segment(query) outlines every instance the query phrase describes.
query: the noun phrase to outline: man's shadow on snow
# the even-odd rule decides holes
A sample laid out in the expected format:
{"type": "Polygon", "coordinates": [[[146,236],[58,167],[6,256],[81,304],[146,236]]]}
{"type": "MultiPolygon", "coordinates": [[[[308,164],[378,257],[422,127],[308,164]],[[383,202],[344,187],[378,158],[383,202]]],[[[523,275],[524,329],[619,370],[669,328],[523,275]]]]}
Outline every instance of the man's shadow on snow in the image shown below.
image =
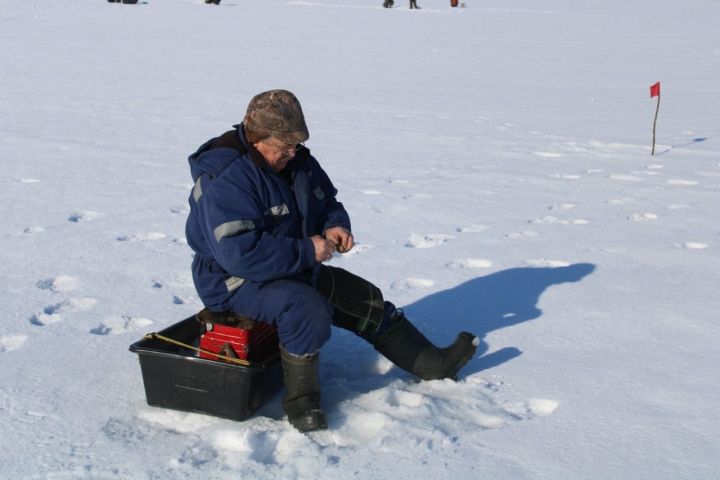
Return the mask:
{"type": "Polygon", "coordinates": [[[477,353],[463,370],[464,375],[493,367],[508,361],[523,353],[517,346],[506,346],[489,354],[485,338],[489,332],[539,318],[543,312],[538,306],[539,298],[549,287],[565,283],[578,282],[595,270],[595,266],[585,262],[562,267],[535,267],[513,268],[470,280],[456,287],[430,295],[404,308],[406,314],[431,341],[440,346],[445,346],[452,342],[459,331],[464,330],[474,333],[480,340],[477,353]]]}
{"type": "MultiPolygon", "coordinates": [[[[443,346],[450,344],[458,332],[464,330],[471,332],[479,338],[480,344],[474,357],[460,372],[461,377],[502,364],[522,354],[517,346],[505,346],[489,354],[485,337],[492,331],[539,318],[543,312],[538,307],[539,298],[549,287],[565,283],[578,282],[595,270],[595,266],[586,262],[563,267],[537,267],[513,268],[470,280],[453,288],[432,294],[412,304],[403,307],[408,318],[436,345],[443,346]]],[[[326,406],[335,405],[353,396],[383,388],[398,377],[409,375],[396,368],[388,376],[373,372],[374,358],[368,350],[369,345],[352,334],[335,328],[332,335],[337,339],[325,347],[321,356],[321,379],[326,406]]],[[[273,418],[282,418],[283,414],[279,400],[265,405],[259,410],[259,414],[273,418]]],[[[337,424],[344,422],[346,416],[332,409],[331,421],[337,424]]]]}

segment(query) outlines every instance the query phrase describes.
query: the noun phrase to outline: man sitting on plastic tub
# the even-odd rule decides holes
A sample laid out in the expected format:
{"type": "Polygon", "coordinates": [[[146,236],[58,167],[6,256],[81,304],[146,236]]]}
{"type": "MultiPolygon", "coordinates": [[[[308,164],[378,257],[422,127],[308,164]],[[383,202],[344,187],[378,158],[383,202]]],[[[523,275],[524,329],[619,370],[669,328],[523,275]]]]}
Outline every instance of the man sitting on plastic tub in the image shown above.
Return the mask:
{"type": "Polygon", "coordinates": [[[323,169],[304,144],[309,135],[300,103],[290,91],[272,90],[256,95],[250,102],[243,122],[227,132],[206,142],[189,159],[194,185],[189,199],[190,211],[186,227],[187,242],[196,253],[192,265],[194,283],[205,306],[215,312],[230,311],[259,321],[277,324],[286,391],[283,408],[293,426],[303,432],[328,428],[321,404],[318,372],[319,352],[330,337],[332,325],[355,332],[396,365],[424,380],[455,378],[458,372],[474,355],[478,343],[474,335],[463,331],[448,348],[437,348],[371,283],[343,269],[322,265],[336,252],[349,252],[354,246],[348,213],[336,198],[337,191],[323,169]]]}

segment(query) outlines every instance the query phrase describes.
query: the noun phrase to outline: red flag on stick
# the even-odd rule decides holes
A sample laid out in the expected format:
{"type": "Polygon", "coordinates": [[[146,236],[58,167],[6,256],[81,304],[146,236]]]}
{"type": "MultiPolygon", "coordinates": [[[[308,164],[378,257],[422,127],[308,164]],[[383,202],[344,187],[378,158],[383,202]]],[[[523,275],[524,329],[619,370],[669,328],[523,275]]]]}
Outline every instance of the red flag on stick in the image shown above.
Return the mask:
{"type": "Polygon", "coordinates": [[[658,97],[656,110],[655,117],[653,124],[653,139],[651,155],[654,155],[655,145],[655,135],[657,118],[659,110],[660,96],[660,83],[659,81],[654,84],[650,86],[650,98],[658,97]]]}
{"type": "Polygon", "coordinates": [[[656,82],[656,83],[650,86],[650,97],[652,98],[656,96],[660,96],[660,82],[656,82]]]}

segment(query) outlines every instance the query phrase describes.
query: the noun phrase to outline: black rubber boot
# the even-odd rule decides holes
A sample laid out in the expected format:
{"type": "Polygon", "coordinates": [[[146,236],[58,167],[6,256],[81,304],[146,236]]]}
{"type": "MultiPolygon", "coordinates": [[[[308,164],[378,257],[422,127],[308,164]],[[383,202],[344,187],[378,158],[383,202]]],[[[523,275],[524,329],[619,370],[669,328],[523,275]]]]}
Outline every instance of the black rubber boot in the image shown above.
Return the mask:
{"type": "Polygon", "coordinates": [[[405,317],[400,308],[395,313],[388,329],[372,341],[375,349],[399,367],[417,376],[423,380],[431,380],[449,378],[456,380],[458,372],[473,356],[477,349],[478,341],[475,335],[468,332],[461,332],[450,346],[443,348],[436,347],[413,325],[405,317]]]}
{"type": "Polygon", "coordinates": [[[308,432],[327,428],[327,421],[320,402],[319,371],[319,353],[306,357],[293,356],[281,348],[281,360],[283,369],[286,394],[283,400],[283,409],[288,416],[290,423],[301,432],[308,432]]]}

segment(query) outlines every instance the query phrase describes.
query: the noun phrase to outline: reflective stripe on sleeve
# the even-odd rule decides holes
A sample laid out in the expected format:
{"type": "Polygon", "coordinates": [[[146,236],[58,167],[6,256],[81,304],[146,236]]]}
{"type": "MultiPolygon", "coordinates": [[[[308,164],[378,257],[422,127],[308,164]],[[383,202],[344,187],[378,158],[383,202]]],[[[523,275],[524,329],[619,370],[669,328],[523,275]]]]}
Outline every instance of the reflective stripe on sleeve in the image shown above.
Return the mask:
{"type": "Polygon", "coordinates": [[[225,281],[225,284],[227,288],[228,292],[230,292],[238,288],[244,283],[245,279],[238,277],[232,276],[225,281]]]}
{"type": "Polygon", "coordinates": [[[223,238],[233,236],[248,231],[254,230],[255,226],[254,222],[250,220],[237,220],[222,224],[214,229],[214,235],[218,243],[223,238]]]}
{"type": "Polygon", "coordinates": [[[198,202],[202,195],[201,178],[203,177],[198,177],[193,188],[192,194],[194,199],[196,203],[198,202]]]}

